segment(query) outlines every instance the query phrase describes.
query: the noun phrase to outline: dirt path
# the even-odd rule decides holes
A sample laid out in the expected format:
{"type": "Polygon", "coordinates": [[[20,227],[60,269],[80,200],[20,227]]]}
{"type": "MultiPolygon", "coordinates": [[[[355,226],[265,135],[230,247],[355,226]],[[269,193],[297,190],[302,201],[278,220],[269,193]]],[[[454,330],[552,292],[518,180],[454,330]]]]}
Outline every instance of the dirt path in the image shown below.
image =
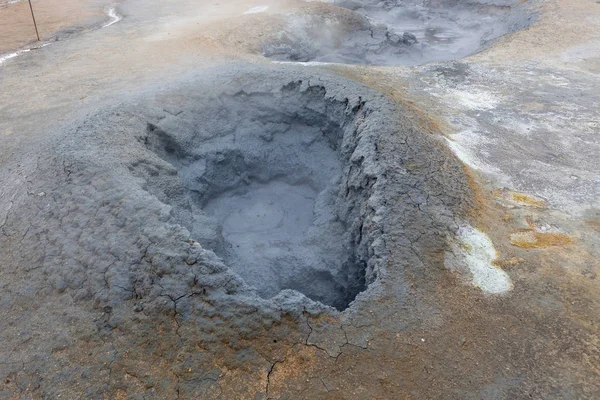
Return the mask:
{"type": "MultiPolygon", "coordinates": [[[[60,32],[63,36],[77,32],[109,20],[107,10],[116,3],[108,0],[80,1],[75,0],[57,1],[52,0],[44,1],[34,1],[32,3],[41,40],[46,41],[55,38],[60,32]]],[[[0,3],[0,54],[4,53],[30,45],[37,40],[28,1],[22,0],[21,1],[0,3]]]]}

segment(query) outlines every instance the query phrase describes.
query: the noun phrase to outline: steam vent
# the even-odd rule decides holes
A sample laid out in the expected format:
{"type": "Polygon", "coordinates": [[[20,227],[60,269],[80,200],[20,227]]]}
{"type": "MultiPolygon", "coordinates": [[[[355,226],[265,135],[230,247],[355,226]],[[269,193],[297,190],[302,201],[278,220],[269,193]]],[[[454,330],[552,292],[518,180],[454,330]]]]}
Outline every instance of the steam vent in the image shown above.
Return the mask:
{"type": "Polygon", "coordinates": [[[253,1],[95,0],[0,1],[0,399],[210,399],[214,400],[399,399],[600,399],[600,263],[600,113],[600,4],[567,0],[415,0],[253,1]]]}

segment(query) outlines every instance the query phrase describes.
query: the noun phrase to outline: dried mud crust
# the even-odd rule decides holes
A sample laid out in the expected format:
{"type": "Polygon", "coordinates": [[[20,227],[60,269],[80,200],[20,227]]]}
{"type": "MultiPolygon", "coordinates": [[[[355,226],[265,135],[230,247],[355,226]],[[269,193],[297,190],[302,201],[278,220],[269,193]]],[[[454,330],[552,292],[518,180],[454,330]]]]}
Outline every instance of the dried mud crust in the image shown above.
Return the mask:
{"type": "MultiPolygon", "coordinates": [[[[27,176],[28,190],[14,195],[2,224],[2,250],[8,260],[3,272],[12,274],[14,285],[5,286],[5,301],[29,304],[44,295],[48,300],[31,313],[62,303],[65,311],[48,325],[48,331],[63,331],[61,337],[35,338],[26,346],[36,346],[36,351],[16,351],[4,357],[13,394],[24,389],[16,383],[19,372],[35,383],[31,389],[45,396],[125,392],[164,396],[246,398],[269,391],[270,375],[296,346],[311,348],[336,360],[348,346],[358,349],[368,347],[359,325],[366,307],[385,293],[383,282],[393,282],[394,295],[403,302],[411,295],[405,274],[423,270],[426,260],[435,260],[446,245],[446,235],[456,229],[455,220],[469,206],[469,190],[459,164],[433,139],[402,119],[402,111],[374,92],[338,77],[306,75],[305,71],[287,70],[225,75],[218,82],[197,80],[148,97],[138,98],[95,114],[60,134],[27,176]],[[284,290],[269,300],[261,298],[208,247],[194,236],[206,233],[197,216],[203,202],[195,204],[189,199],[229,189],[232,173],[202,188],[197,175],[186,173],[185,167],[209,158],[222,145],[245,144],[246,160],[253,159],[248,140],[276,144],[280,135],[293,135],[294,129],[281,131],[281,121],[292,124],[299,122],[337,154],[342,164],[340,178],[328,189],[335,194],[333,212],[345,228],[339,237],[349,258],[332,273],[343,288],[340,309],[355,301],[343,315],[292,290],[284,290]],[[83,389],[60,378],[60,372],[70,368],[80,374],[102,371],[83,389]],[[394,248],[394,261],[388,259],[390,246],[394,248]],[[259,136],[272,133],[272,141],[259,136]],[[109,359],[92,354],[109,354],[109,359]],[[225,396],[234,389],[236,396],[225,396]],[[33,370],[22,365],[37,365],[33,370]]],[[[281,174],[268,159],[271,170],[265,171],[259,159],[255,173],[281,174]]],[[[239,169],[252,172],[248,161],[239,169]]]]}

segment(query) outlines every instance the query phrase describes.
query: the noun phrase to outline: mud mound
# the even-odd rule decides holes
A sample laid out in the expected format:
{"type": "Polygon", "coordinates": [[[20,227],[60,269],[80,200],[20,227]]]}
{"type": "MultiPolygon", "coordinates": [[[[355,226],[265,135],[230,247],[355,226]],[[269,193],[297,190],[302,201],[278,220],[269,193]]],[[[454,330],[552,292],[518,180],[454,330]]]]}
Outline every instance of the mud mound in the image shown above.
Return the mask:
{"type": "MultiPolygon", "coordinates": [[[[344,350],[365,348],[363,322],[342,324],[336,320],[370,312],[372,305],[392,296],[394,307],[411,300],[410,281],[417,274],[428,275],[447,245],[447,238],[456,230],[455,221],[470,203],[468,189],[460,165],[430,136],[403,117],[403,111],[375,92],[344,79],[291,66],[268,69],[244,66],[201,76],[187,76],[161,90],[151,86],[147,92],[97,112],[50,136],[48,143],[31,143],[26,157],[4,167],[2,178],[10,198],[0,204],[0,230],[4,272],[12,278],[4,287],[3,304],[35,304],[35,311],[17,315],[28,324],[42,324],[47,335],[32,335],[25,353],[19,349],[7,355],[7,383],[32,382],[36,390],[52,398],[84,391],[89,398],[106,392],[107,378],[113,386],[163,398],[204,398],[206,393],[247,391],[249,399],[271,391],[270,376],[291,346],[325,350],[325,359],[334,360],[344,350]],[[132,388],[131,375],[162,383],[132,388]],[[64,370],[74,377],[89,376],[84,389],[64,377],[64,370]],[[10,375],[25,363],[27,377],[10,375]]],[[[19,341],[23,330],[16,324],[9,337],[19,341]]]]}
{"type": "MultiPolygon", "coordinates": [[[[149,99],[139,99],[102,111],[70,129],[55,142],[51,155],[42,159],[38,177],[32,178],[41,196],[15,198],[2,229],[7,236],[21,241],[5,243],[14,265],[33,263],[44,271],[44,278],[55,290],[71,292],[76,300],[93,299],[98,305],[121,306],[123,301],[132,301],[131,306],[149,312],[175,309],[184,317],[198,296],[230,296],[247,304],[286,304],[286,309],[324,309],[322,304],[342,310],[386,273],[387,243],[400,239],[426,246],[428,251],[445,246],[445,232],[455,229],[451,210],[469,203],[451,200],[467,194],[459,167],[431,140],[397,118],[398,111],[376,94],[340,78],[291,78],[303,73],[268,72],[276,78],[260,79],[262,72],[232,78],[217,91],[202,83],[187,85],[149,99]],[[389,205],[394,205],[394,216],[388,216],[389,205]],[[14,250],[29,244],[27,252],[14,250]],[[35,216],[24,210],[39,209],[35,216]],[[401,172],[402,178],[389,180],[401,172]]],[[[416,247],[405,255],[412,259],[416,247]]]]}

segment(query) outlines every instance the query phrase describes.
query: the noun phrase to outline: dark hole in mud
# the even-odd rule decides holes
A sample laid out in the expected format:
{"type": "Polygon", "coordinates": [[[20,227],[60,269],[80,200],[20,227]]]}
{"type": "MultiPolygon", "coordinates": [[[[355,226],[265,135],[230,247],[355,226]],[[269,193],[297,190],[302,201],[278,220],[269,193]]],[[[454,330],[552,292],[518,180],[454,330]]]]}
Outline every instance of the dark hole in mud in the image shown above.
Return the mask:
{"type": "Polygon", "coordinates": [[[531,23],[531,15],[519,1],[498,1],[494,3],[420,0],[391,0],[382,2],[365,0],[337,0],[329,5],[323,5],[313,11],[298,15],[292,14],[284,18],[284,28],[263,43],[263,55],[274,60],[306,62],[310,61],[376,65],[416,65],[432,62],[455,60],[477,53],[497,38],[526,27],[531,23]]]}
{"type": "Polygon", "coordinates": [[[239,93],[221,96],[208,108],[169,116],[157,124],[149,124],[143,141],[147,147],[176,168],[183,188],[170,190],[169,200],[180,223],[188,228],[193,239],[217,254],[264,298],[271,298],[284,289],[296,290],[313,299],[343,311],[375,277],[368,271],[369,245],[376,235],[371,223],[373,211],[367,204],[376,179],[364,172],[364,157],[353,156],[358,143],[358,121],[366,115],[359,100],[354,106],[348,102],[327,99],[323,87],[307,87],[299,81],[286,86],[278,93],[239,93]]]}

